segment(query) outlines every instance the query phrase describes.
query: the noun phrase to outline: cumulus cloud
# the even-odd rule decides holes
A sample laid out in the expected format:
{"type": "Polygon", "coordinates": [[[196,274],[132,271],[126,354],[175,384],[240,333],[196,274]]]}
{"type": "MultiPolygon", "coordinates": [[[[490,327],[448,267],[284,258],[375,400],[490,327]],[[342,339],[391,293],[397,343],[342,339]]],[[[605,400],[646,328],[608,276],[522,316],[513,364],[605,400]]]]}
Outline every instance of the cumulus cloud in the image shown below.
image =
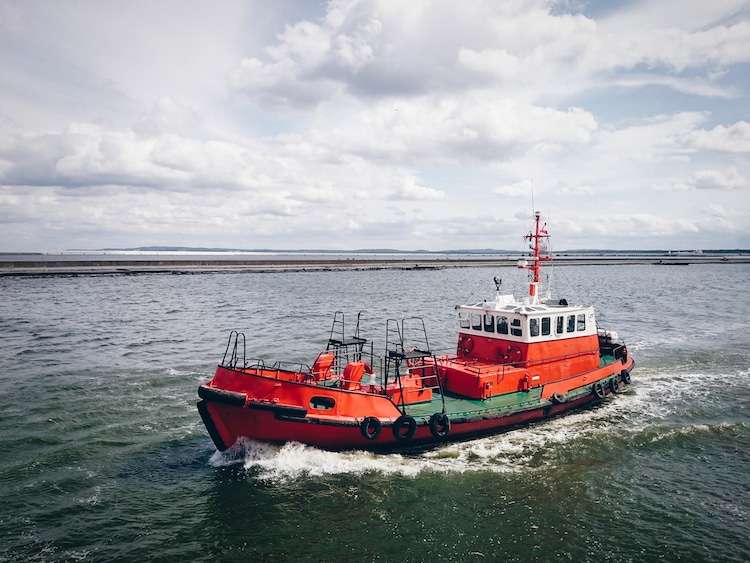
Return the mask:
{"type": "Polygon", "coordinates": [[[689,181],[698,189],[713,190],[725,190],[744,189],[750,186],[747,179],[740,174],[734,166],[724,171],[710,170],[704,170],[696,171],[689,181]]]}
{"type": "Polygon", "coordinates": [[[390,197],[390,199],[405,200],[433,200],[442,199],[445,194],[441,191],[418,184],[418,178],[407,177],[404,182],[390,197]]]}
{"type": "Polygon", "coordinates": [[[329,6],[328,16],[321,22],[302,21],[286,26],[285,31],[277,36],[278,42],[265,49],[268,60],[263,61],[256,57],[245,58],[229,75],[230,85],[264,107],[275,110],[298,111],[341,96],[344,92],[348,76],[356,74],[375,58],[375,47],[373,43],[381,31],[381,23],[373,17],[364,17],[362,21],[351,21],[355,17],[352,3],[333,2],[329,6]]]}
{"type": "Polygon", "coordinates": [[[429,96],[404,100],[395,104],[388,101],[346,113],[345,128],[339,122],[336,127],[316,129],[304,140],[318,147],[326,147],[332,152],[342,148],[362,158],[392,160],[409,163],[472,159],[489,161],[506,160],[538,147],[558,146],[571,143],[586,143],[598,125],[591,114],[578,108],[562,110],[494,99],[489,92],[466,93],[462,99],[449,97],[437,98],[429,96]]]}
{"type": "Polygon", "coordinates": [[[265,182],[264,177],[275,168],[275,163],[251,152],[248,148],[220,141],[200,141],[175,135],[144,138],[133,130],[112,130],[90,123],[73,123],[66,131],[14,138],[0,149],[0,159],[8,163],[0,171],[0,183],[7,185],[48,185],[75,188],[102,185],[117,185],[125,187],[146,187],[173,190],[188,189],[203,186],[218,188],[262,188],[265,182]]]}
{"type": "Polygon", "coordinates": [[[686,135],[685,140],[687,147],[696,150],[708,150],[722,152],[741,154],[750,154],[750,123],[743,121],[739,121],[727,127],[719,125],[710,130],[698,130],[692,131],[686,135]]]}
{"type": "Polygon", "coordinates": [[[671,179],[663,183],[653,185],[653,190],[666,192],[673,191],[706,190],[715,190],[724,191],[746,189],[750,186],[750,182],[738,171],[736,167],[731,167],[723,171],[719,170],[698,170],[688,177],[683,179],[671,179]]]}
{"type": "Polygon", "coordinates": [[[599,23],[581,13],[552,12],[544,1],[498,3],[485,0],[468,4],[439,4],[416,0],[396,10],[387,0],[364,0],[350,3],[332,2],[325,18],[288,25],[275,44],[266,48],[266,60],[249,56],[231,73],[231,85],[259,103],[278,109],[332,102],[352,92],[358,96],[387,95],[421,96],[490,87],[510,98],[542,99],[573,94],[590,87],[596,74],[643,69],[639,77],[613,81],[618,84],[638,87],[650,83],[700,95],[726,96],[733,95],[717,83],[716,67],[749,61],[750,53],[745,47],[750,39],[750,23],[744,20],[700,29],[677,28],[666,21],[647,25],[635,18],[622,27],[622,21],[613,18],[599,23]],[[688,69],[709,69],[703,77],[676,77],[688,69]],[[657,70],[667,68],[674,74],[664,76],[657,70]]]}
{"type": "Polygon", "coordinates": [[[504,198],[518,199],[521,198],[529,198],[532,193],[532,184],[530,180],[524,180],[511,185],[505,185],[494,188],[493,193],[504,198]]]}

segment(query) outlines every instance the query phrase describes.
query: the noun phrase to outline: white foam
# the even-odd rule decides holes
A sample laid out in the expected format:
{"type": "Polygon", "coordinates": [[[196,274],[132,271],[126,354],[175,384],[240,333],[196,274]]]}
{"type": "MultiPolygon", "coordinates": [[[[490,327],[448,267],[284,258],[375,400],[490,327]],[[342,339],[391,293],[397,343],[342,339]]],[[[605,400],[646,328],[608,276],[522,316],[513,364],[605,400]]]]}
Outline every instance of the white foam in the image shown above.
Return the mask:
{"type": "Polygon", "coordinates": [[[93,494],[88,497],[79,497],[75,499],[75,503],[82,505],[87,505],[91,506],[100,504],[101,498],[101,487],[96,485],[93,489],[93,494]]]}
{"type": "MultiPolygon", "coordinates": [[[[420,453],[408,454],[397,453],[377,454],[361,451],[331,452],[298,443],[288,443],[280,447],[248,440],[240,441],[225,452],[217,452],[210,458],[210,464],[217,468],[241,463],[256,479],[284,482],[310,477],[343,474],[361,475],[372,472],[413,477],[423,472],[460,473],[472,471],[489,471],[501,473],[529,471],[532,459],[542,450],[580,438],[582,434],[591,431],[591,421],[604,416],[591,411],[574,414],[531,426],[488,437],[465,442],[453,443],[420,453]]],[[[536,469],[548,466],[554,461],[535,462],[536,469]]]]}
{"type": "Polygon", "coordinates": [[[685,411],[687,405],[700,405],[728,384],[750,379],[750,370],[709,376],[705,373],[683,369],[639,369],[631,385],[624,386],[624,392],[594,408],[571,413],[546,421],[484,438],[449,444],[422,452],[378,454],[360,451],[330,452],[298,443],[275,446],[247,440],[240,442],[225,452],[214,454],[209,462],[215,467],[242,464],[252,478],[281,482],[325,475],[351,474],[360,475],[372,472],[412,477],[424,472],[462,473],[476,471],[490,471],[500,473],[526,472],[546,469],[560,462],[554,453],[562,446],[604,434],[630,436],[646,431],[656,431],[655,441],[668,436],[670,432],[706,431],[700,424],[674,427],[675,422],[685,411]]]}

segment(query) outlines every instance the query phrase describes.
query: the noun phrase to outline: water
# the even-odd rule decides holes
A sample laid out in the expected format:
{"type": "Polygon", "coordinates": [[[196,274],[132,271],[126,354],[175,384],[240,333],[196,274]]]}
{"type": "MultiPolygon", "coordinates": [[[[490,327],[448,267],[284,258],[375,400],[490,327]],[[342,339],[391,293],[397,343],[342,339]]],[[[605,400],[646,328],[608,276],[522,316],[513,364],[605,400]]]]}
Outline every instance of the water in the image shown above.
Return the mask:
{"type": "Polygon", "coordinates": [[[330,453],[297,444],[275,447],[248,442],[218,454],[195,411],[197,385],[210,379],[232,328],[248,334],[248,356],[309,362],[325,344],[333,312],[367,310],[366,333],[381,341],[386,318],[424,316],[433,349],[448,351],[453,345],[453,305],[491,295],[493,275],[503,277],[507,289],[524,289],[512,270],[468,269],[0,279],[0,497],[0,561],[583,561],[750,561],[750,364],[747,286],[750,265],[692,266],[685,268],[650,266],[573,266],[554,269],[554,281],[568,301],[594,304],[601,324],[623,335],[637,363],[627,390],[601,406],[492,437],[410,454],[330,453]]]}

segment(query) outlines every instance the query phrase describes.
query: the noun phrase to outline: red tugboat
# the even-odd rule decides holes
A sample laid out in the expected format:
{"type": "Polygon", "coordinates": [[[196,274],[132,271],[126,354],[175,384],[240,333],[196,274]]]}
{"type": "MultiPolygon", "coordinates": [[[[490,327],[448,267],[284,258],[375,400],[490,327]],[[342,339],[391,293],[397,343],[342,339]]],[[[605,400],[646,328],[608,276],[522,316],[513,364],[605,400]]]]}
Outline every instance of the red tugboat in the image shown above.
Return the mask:
{"type": "Polygon", "coordinates": [[[361,336],[359,315],[352,335],[347,337],[343,312],[335,313],[327,348],[309,365],[266,364],[261,360],[247,361],[244,334],[232,331],[222,361],[210,382],[200,386],[198,410],[216,447],[222,452],[240,438],[275,443],[294,441],[331,450],[384,450],[470,438],[560,414],[604,399],[629,383],[634,362],[616,333],[598,328],[593,307],[569,304],[566,300],[538,296],[542,263],[553,258],[547,251],[548,235],[537,211],[533,230],[524,237],[530,242],[531,256],[519,260],[519,267],[531,271],[528,295],[520,299],[501,293],[497,278],[495,299],[457,307],[458,335],[456,353],[437,357],[430,349],[422,319],[387,320],[384,354],[376,356],[372,342],[361,336]]]}

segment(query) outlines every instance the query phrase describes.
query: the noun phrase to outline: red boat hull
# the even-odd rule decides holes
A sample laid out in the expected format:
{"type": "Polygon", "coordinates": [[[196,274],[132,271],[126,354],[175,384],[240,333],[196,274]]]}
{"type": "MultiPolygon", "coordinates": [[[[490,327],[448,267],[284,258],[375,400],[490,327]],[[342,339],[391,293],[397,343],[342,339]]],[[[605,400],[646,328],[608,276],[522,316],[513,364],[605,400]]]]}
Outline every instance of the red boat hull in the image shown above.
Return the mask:
{"type": "Polygon", "coordinates": [[[217,448],[222,452],[241,438],[279,444],[294,441],[330,450],[389,450],[407,447],[433,445],[495,433],[516,426],[556,416],[601,400],[623,384],[633,366],[633,359],[627,358],[624,362],[618,361],[585,374],[579,374],[548,385],[516,394],[519,400],[504,406],[493,406],[491,401],[472,401],[470,411],[467,405],[462,406],[462,412],[452,412],[450,403],[446,413],[450,421],[449,430],[440,436],[431,425],[431,415],[439,411],[437,399],[431,413],[429,404],[415,405],[409,414],[414,420],[413,433],[405,439],[409,429],[400,426],[402,411],[385,395],[323,387],[316,384],[290,381],[218,367],[214,381],[198,390],[203,400],[198,404],[199,412],[217,448]],[[320,397],[332,400],[334,407],[322,409],[311,408],[320,397]],[[563,402],[557,402],[555,394],[569,397],[563,402]],[[595,389],[597,383],[601,384],[599,397],[595,389]],[[370,421],[370,433],[363,425],[370,421]]]}

